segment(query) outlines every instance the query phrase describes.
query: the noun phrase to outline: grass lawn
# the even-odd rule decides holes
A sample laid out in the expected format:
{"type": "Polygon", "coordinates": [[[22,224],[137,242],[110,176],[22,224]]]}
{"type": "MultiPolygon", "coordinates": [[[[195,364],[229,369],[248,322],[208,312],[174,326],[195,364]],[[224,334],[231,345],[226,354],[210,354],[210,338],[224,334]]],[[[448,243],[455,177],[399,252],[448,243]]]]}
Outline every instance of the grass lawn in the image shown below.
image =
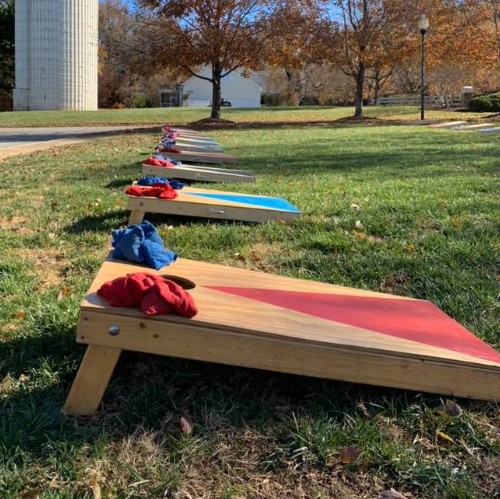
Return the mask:
{"type": "MultiPolygon", "coordinates": [[[[50,111],[6,112],[0,113],[0,127],[85,126],[124,125],[156,125],[166,122],[184,125],[208,117],[210,113],[209,108],[154,108],[152,109],[132,109],[114,110],[104,109],[96,111],[50,111]]],[[[351,117],[353,113],[353,107],[270,107],[272,108],[253,109],[221,108],[221,118],[241,123],[281,124],[325,122],[351,117]]],[[[414,121],[419,119],[420,113],[417,107],[406,106],[402,107],[393,106],[387,107],[364,107],[364,115],[369,118],[376,118],[384,120],[407,121],[414,121]]],[[[464,112],[456,110],[436,110],[428,109],[426,113],[426,118],[444,120],[475,120],[486,119],[492,113],[482,113],[464,112]]]]}
{"type": "MultiPolygon", "coordinates": [[[[85,349],[74,341],[79,303],[109,249],[111,230],[127,225],[124,188],[141,174],[139,163],[151,150],[159,134],[130,134],[2,160],[3,183],[0,190],[0,498],[168,497],[183,498],[373,498],[392,487],[408,497],[457,499],[497,497],[500,483],[500,404],[456,399],[464,413],[458,416],[447,415],[439,396],[132,353],[122,355],[99,412],[88,418],[68,418],[60,410],[85,349]],[[183,417],[192,421],[192,433],[180,424],[183,417]]],[[[217,185],[213,188],[284,197],[300,208],[304,216],[292,223],[251,224],[149,216],[169,247],[184,257],[431,300],[450,315],[500,350],[499,287],[499,137],[473,132],[458,132],[411,126],[322,125],[245,126],[210,132],[230,153],[239,156],[241,169],[255,171],[257,184],[217,185]]],[[[242,121],[265,121],[273,112],[238,114],[242,121]]],[[[305,110],[311,123],[328,119],[320,113],[305,110]]],[[[190,111],[179,123],[193,121],[190,111]]],[[[166,120],[156,114],[156,124],[166,120]]],[[[0,126],[7,123],[2,112],[0,126]]]]}

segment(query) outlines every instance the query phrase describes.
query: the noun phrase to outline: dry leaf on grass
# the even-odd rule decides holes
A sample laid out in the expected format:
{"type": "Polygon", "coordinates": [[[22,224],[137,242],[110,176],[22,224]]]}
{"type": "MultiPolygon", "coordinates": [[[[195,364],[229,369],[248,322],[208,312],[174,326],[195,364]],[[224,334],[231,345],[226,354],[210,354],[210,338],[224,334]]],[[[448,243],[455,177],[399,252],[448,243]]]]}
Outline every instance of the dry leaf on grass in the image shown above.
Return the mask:
{"type": "Polygon", "coordinates": [[[180,418],[180,423],[181,429],[184,434],[189,435],[192,433],[193,429],[193,425],[190,417],[186,414],[180,418]]]}
{"type": "Polygon", "coordinates": [[[404,495],[395,490],[395,489],[392,488],[388,490],[381,493],[379,497],[381,499],[408,499],[404,495]]]}
{"type": "Polygon", "coordinates": [[[447,415],[452,416],[456,416],[456,417],[460,416],[463,412],[462,408],[455,402],[449,399],[446,399],[445,404],[445,411],[447,415]]]}
{"type": "Polygon", "coordinates": [[[340,462],[344,464],[349,464],[355,462],[359,457],[361,453],[361,452],[357,447],[353,446],[350,446],[340,451],[340,462]]]}
{"type": "Polygon", "coordinates": [[[59,292],[57,298],[58,301],[60,301],[71,294],[71,288],[68,286],[64,286],[59,292]]]}
{"type": "Polygon", "coordinates": [[[442,440],[447,441],[453,443],[455,443],[452,437],[451,437],[445,433],[439,430],[436,431],[436,436],[438,440],[442,440]]]}

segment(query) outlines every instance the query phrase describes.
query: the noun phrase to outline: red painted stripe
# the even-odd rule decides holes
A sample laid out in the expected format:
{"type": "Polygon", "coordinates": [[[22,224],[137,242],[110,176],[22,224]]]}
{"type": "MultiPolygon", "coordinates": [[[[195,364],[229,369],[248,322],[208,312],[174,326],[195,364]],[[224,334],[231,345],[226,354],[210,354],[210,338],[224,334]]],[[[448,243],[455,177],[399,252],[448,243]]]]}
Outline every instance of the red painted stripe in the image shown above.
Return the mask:
{"type": "Polygon", "coordinates": [[[317,317],[429,345],[465,354],[500,364],[500,353],[484,342],[443,312],[429,301],[419,300],[386,299],[382,298],[275,290],[252,288],[244,288],[217,286],[207,286],[207,288],[278,306],[317,317]]]}

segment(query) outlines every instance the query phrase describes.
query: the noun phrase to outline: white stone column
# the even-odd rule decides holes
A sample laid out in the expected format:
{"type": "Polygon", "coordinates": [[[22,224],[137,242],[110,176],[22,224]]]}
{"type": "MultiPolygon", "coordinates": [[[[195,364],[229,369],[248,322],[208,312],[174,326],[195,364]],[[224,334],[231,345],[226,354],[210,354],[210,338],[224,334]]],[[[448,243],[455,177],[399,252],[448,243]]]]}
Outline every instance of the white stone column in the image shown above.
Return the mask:
{"type": "Polygon", "coordinates": [[[14,90],[14,110],[97,110],[97,94],[98,0],[16,0],[16,37],[15,41],[16,69],[16,86],[14,90]]]}

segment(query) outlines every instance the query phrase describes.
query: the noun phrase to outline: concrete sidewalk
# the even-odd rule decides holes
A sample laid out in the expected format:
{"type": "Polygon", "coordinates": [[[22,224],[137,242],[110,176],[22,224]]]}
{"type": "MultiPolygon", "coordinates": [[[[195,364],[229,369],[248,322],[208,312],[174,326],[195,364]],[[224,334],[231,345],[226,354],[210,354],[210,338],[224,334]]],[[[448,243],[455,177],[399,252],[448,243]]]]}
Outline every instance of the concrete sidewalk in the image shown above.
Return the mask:
{"type": "Polygon", "coordinates": [[[113,126],[91,127],[62,127],[28,128],[0,128],[0,159],[20,154],[24,154],[36,151],[69,144],[81,142],[87,140],[121,135],[125,133],[146,132],[153,132],[157,131],[160,135],[160,126],[143,125],[145,126],[113,126]]]}

